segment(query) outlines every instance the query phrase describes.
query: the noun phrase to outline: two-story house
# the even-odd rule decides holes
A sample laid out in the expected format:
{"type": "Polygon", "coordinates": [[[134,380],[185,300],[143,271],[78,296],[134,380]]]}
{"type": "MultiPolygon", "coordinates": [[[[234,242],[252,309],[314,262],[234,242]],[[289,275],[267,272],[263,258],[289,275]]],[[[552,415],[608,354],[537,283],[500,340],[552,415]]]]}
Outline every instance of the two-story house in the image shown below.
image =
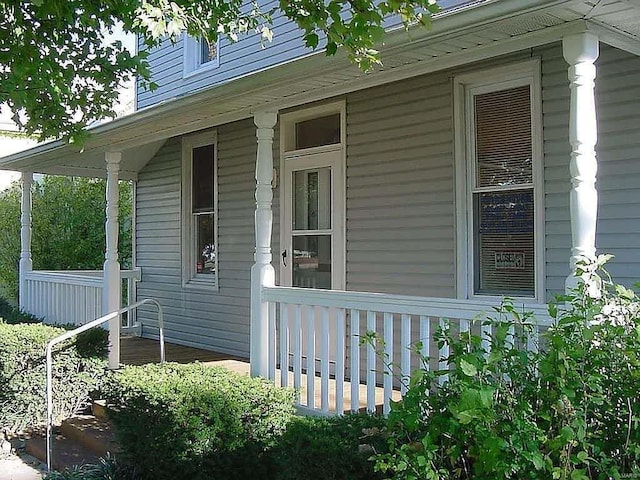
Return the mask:
{"type": "MultiPolygon", "coordinates": [[[[55,141],[0,160],[0,168],[22,170],[27,188],[31,172],[108,177],[110,185],[104,279],[83,284],[74,276],[30,271],[28,187],[23,202],[22,307],[53,320],[63,320],[79,310],[86,318],[119,308],[117,241],[113,235],[117,178],[135,180],[135,265],[140,273],[136,297],[157,299],[165,309],[165,336],[169,341],[251,358],[252,373],[274,378],[280,368],[279,382],[300,385],[302,372],[307,372],[307,388],[323,391],[319,410],[336,409],[324,392],[332,381],[338,411],[347,393],[356,404],[361,382],[369,396],[381,383],[390,393],[392,378],[375,372],[389,367],[405,374],[415,361],[405,346],[423,339],[425,353],[436,354],[428,336],[444,318],[459,319],[463,329],[474,316],[507,295],[541,313],[545,302],[574,281],[570,273],[579,256],[594,257],[596,250],[617,255],[609,270],[623,283],[633,283],[640,275],[640,3],[630,0],[448,0],[429,29],[390,29],[381,50],[384,66],[365,75],[339,54],[332,58],[305,48],[295,27],[279,17],[274,21],[275,40],[262,49],[257,34],[207,48],[191,37],[149,53],[157,91],[138,90],[135,114],[94,128],[83,152],[55,141]],[[368,330],[379,331],[394,366],[382,367],[371,346],[359,346],[359,335],[368,330]],[[81,288],[103,288],[107,291],[88,314],[81,288]]],[[[156,336],[154,311],[138,311],[143,335],[156,336]]]]}

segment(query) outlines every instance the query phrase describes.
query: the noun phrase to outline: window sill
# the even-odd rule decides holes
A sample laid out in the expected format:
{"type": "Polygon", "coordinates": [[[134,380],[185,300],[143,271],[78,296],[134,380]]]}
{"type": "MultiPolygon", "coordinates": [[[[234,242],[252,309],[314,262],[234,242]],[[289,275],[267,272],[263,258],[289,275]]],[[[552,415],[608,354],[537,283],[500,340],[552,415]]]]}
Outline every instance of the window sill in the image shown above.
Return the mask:
{"type": "Polygon", "coordinates": [[[219,289],[217,281],[217,278],[207,278],[207,279],[195,277],[183,283],[183,289],[186,290],[198,291],[213,292],[217,292],[219,289]]]}
{"type": "Polygon", "coordinates": [[[183,70],[183,79],[188,79],[209,72],[218,68],[220,63],[217,61],[211,61],[206,63],[205,63],[198,66],[192,70],[186,71],[188,70],[183,70]]]}

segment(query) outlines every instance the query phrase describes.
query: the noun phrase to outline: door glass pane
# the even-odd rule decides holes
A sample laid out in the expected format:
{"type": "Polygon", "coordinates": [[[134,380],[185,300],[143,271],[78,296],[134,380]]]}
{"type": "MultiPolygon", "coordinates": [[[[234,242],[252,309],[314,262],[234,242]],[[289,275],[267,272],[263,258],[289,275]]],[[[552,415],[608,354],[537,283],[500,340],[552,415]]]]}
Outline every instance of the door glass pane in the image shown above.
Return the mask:
{"type": "Polygon", "coordinates": [[[325,289],[331,289],[332,283],[331,260],[331,235],[302,235],[293,237],[293,286],[297,287],[301,287],[325,289]]]}
{"type": "Polygon", "coordinates": [[[535,291],[534,224],[534,200],[533,189],[481,193],[474,195],[474,222],[476,226],[476,250],[475,254],[476,264],[475,293],[508,295],[533,296],[535,291]]]}
{"type": "Polygon", "coordinates": [[[215,261],[216,251],[214,241],[214,217],[213,213],[207,213],[194,215],[196,236],[196,274],[215,274],[215,261]]]}
{"type": "Polygon", "coordinates": [[[293,173],[293,207],[292,226],[293,230],[306,230],[331,229],[331,167],[297,171],[293,173]]]}

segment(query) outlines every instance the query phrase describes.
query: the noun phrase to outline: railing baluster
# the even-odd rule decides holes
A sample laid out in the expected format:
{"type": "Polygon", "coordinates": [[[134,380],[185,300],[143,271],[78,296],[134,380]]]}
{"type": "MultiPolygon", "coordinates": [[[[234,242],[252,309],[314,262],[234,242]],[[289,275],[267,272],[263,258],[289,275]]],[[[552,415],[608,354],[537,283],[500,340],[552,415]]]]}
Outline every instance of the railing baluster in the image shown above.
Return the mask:
{"type": "MultiPolygon", "coordinates": [[[[367,347],[367,411],[374,412],[376,405],[375,397],[376,381],[376,355],[374,345],[368,342],[367,347]]],[[[376,312],[372,311],[367,311],[367,333],[376,332],[376,312]]],[[[376,338],[372,341],[375,342],[376,338]]]]}
{"type": "Polygon", "coordinates": [[[280,333],[280,362],[281,384],[282,387],[288,387],[289,365],[289,314],[290,304],[281,304],[280,333]]]}
{"type": "Polygon", "coordinates": [[[276,364],[277,354],[276,331],[276,304],[273,302],[268,302],[268,335],[269,341],[268,356],[268,370],[269,380],[275,381],[276,377],[276,364]]]}
{"type": "Polygon", "coordinates": [[[486,357],[490,353],[490,349],[492,332],[492,328],[490,324],[482,324],[480,328],[481,334],[481,346],[484,351],[486,357]]]}
{"type": "MultiPolygon", "coordinates": [[[[420,337],[421,347],[420,351],[422,358],[421,367],[428,371],[431,367],[430,366],[430,343],[431,337],[430,330],[431,332],[430,325],[431,319],[427,316],[422,315],[420,318],[420,337]]],[[[427,388],[426,394],[429,395],[429,391],[427,388]]]]}
{"type": "Polygon", "coordinates": [[[326,307],[321,307],[321,330],[320,349],[321,387],[321,410],[325,413],[329,412],[329,341],[329,309],[326,307]]]}
{"type": "MultiPolygon", "coordinates": [[[[439,371],[446,370],[448,367],[449,346],[444,344],[439,350],[439,371]]],[[[439,324],[441,329],[446,329],[448,321],[441,317],[439,320],[439,324]]],[[[438,377],[439,383],[441,385],[448,379],[448,375],[441,375],[438,377]]]]}
{"type": "Polygon", "coordinates": [[[293,366],[293,386],[296,392],[297,400],[299,403],[300,399],[300,395],[302,368],[302,305],[295,305],[294,316],[294,322],[292,334],[293,366]]]}
{"type": "Polygon", "coordinates": [[[360,333],[360,311],[358,310],[352,309],[350,315],[351,329],[351,352],[350,350],[351,360],[350,376],[351,384],[351,411],[355,412],[359,410],[360,406],[359,398],[360,386],[360,333]]]}
{"type": "Polygon", "coordinates": [[[342,414],[344,411],[344,388],[345,366],[345,336],[346,332],[345,317],[345,311],[342,309],[335,310],[336,332],[336,366],[335,377],[336,381],[335,408],[337,414],[342,414]]]}
{"type": "Polygon", "coordinates": [[[393,379],[393,345],[394,341],[393,330],[393,314],[389,313],[384,313],[384,326],[383,324],[385,363],[383,382],[384,395],[383,402],[383,412],[385,415],[389,413],[390,409],[390,401],[392,397],[393,379]]]}
{"type": "Polygon", "coordinates": [[[407,387],[411,372],[411,347],[411,317],[407,314],[402,314],[401,319],[401,346],[400,344],[401,352],[401,392],[403,396],[406,393],[407,387]]]}
{"type": "Polygon", "coordinates": [[[311,409],[315,409],[315,307],[308,307],[306,310],[307,314],[306,321],[306,341],[307,369],[306,373],[307,377],[307,407],[311,409]]]}

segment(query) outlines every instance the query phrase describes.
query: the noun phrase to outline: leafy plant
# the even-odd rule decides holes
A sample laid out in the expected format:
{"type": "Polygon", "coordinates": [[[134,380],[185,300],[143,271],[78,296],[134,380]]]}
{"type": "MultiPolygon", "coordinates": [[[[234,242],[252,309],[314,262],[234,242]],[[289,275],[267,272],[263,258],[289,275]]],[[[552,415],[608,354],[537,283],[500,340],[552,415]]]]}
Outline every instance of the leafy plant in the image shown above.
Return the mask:
{"type": "Polygon", "coordinates": [[[438,347],[447,345],[450,351],[444,371],[434,372],[421,369],[412,376],[407,394],[401,402],[394,404],[388,422],[389,452],[376,455],[377,470],[392,474],[394,479],[605,479],[639,475],[640,447],[640,302],[634,292],[612,282],[607,275],[601,276],[602,268],[609,256],[601,256],[596,261],[582,263],[578,270],[581,280],[577,289],[548,307],[554,323],[538,336],[538,328],[529,314],[518,312],[508,300],[495,310],[494,318],[478,320],[467,333],[449,325],[436,332],[438,347]]]}
{"type": "MultiPolygon", "coordinates": [[[[64,329],[41,324],[22,324],[10,325],[0,321],[0,429],[11,432],[19,431],[44,424],[45,420],[45,347],[47,342],[65,331],[64,329]]],[[[68,341],[54,350],[53,375],[53,405],[54,419],[59,421],[85,408],[89,401],[89,393],[98,387],[105,374],[106,362],[96,351],[94,355],[87,349],[84,356],[79,354],[73,341],[68,341]]]]}
{"type": "Polygon", "coordinates": [[[349,414],[344,416],[330,417],[295,417],[270,453],[275,460],[276,480],[331,480],[335,479],[370,480],[384,477],[379,473],[374,472],[374,465],[370,458],[372,453],[376,452],[380,453],[386,450],[386,439],[383,432],[385,420],[380,416],[365,414],[349,414]]]}
{"type": "MultiPolygon", "coordinates": [[[[37,270],[100,270],[104,262],[105,228],[105,180],[51,176],[45,176],[33,185],[33,223],[32,246],[33,268],[37,270]]],[[[15,183],[10,189],[0,192],[0,295],[14,302],[18,297],[18,269],[20,254],[20,187],[15,183]]],[[[131,251],[132,185],[128,182],[120,182],[119,215],[120,220],[119,241],[119,258],[123,268],[130,268],[131,251]]]]}
{"type": "Polygon", "coordinates": [[[126,367],[111,377],[103,389],[104,397],[112,407],[111,415],[124,458],[139,467],[143,478],[164,479],[187,478],[192,479],[273,478],[268,462],[264,461],[264,454],[284,431],[294,412],[292,390],[279,388],[262,379],[240,375],[223,369],[196,364],[182,365],[169,363],[162,365],[147,365],[140,367],[126,367]]]}
{"type": "Polygon", "coordinates": [[[70,468],[60,472],[50,472],[43,480],[139,480],[140,476],[134,467],[120,461],[108,453],[106,457],[100,458],[98,463],[94,464],[87,464],[70,468]]]}

